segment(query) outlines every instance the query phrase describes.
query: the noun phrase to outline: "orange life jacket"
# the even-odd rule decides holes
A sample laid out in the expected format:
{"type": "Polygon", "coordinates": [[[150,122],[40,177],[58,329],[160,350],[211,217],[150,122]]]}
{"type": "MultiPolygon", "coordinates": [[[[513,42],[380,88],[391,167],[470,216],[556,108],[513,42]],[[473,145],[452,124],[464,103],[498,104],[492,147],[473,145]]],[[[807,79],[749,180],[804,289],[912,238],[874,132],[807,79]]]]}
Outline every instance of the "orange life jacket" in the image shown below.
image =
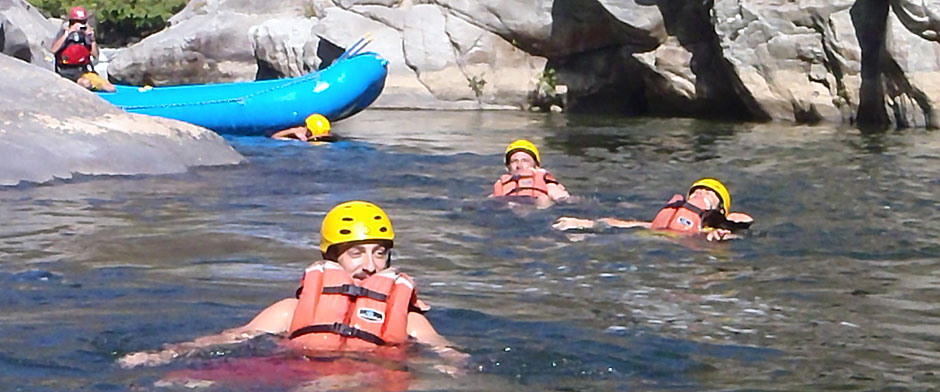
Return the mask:
{"type": "Polygon", "coordinates": [[[539,168],[540,169],[530,170],[524,173],[517,175],[503,174],[494,184],[493,196],[518,196],[537,197],[540,195],[548,195],[548,184],[557,184],[558,182],[547,170],[539,168]]]}
{"type": "Polygon", "coordinates": [[[68,37],[62,49],[56,54],[56,58],[59,65],[73,66],[82,65],[91,65],[91,48],[83,34],[76,32],[72,32],[68,37]]]}
{"type": "Polygon", "coordinates": [[[686,197],[680,194],[676,194],[670,200],[667,205],[661,209],[653,220],[651,226],[652,229],[673,231],[682,233],[693,234],[701,232],[704,219],[711,211],[705,209],[704,203],[700,200],[687,200],[686,197]]]}
{"type": "Polygon", "coordinates": [[[321,350],[369,350],[380,346],[404,343],[408,337],[406,328],[409,310],[415,305],[416,299],[415,283],[411,278],[390,268],[370,276],[357,286],[347,272],[337,262],[325,261],[317,263],[306,269],[298,295],[298,302],[291,321],[289,338],[304,349],[321,350]]]}

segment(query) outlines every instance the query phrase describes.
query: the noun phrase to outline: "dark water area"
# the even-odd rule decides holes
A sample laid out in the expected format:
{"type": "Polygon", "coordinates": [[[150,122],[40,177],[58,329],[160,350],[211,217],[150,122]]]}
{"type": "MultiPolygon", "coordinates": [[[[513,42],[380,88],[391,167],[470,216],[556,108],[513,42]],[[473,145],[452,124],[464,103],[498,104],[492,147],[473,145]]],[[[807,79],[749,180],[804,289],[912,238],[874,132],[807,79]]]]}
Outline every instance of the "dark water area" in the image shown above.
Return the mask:
{"type": "MultiPolygon", "coordinates": [[[[123,354],[196,338],[244,323],[269,303],[293,295],[304,267],[317,258],[319,220],[338,202],[359,198],[376,202],[388,212],[396,228],[395,265],[417,279],[420,296],[434,308],[427,316],[440,332],[472,356],[464,377],[452,378],[433,369],[439,361],[426,347],[411,347],[408,360],[393,372],[405,373],[407,390],[928,390],[940,385],[940,271],[940,133],[920,129],[869,135],[851,129],[773,124],[737,124],[665,119],[627,119],[498,112],[369,111],[333,125],[344,140],[325,146],[234,136],[228,141],[250,161],[240,166],[196,169],[183,175],[150,177],[92,177],[0,189],[0,286],[0,389],[25,391],[282,390],[289,388],[240,383],[190,387],[162,382],[168,374],[270,355],[277,343],[266,337],[242,346],[215,348],[161,367],[122,369],[114,361],[123,354]],[[560,216],[648,219],[671,197],[702,176],[718,176],[731,188],[732,210],[750,212],[758,221],[745,239],[716,244],[658,236],[642,230],[610,230],[599,233],[560,233],[550,226],[560,216]],[[502,149],[515,138],[528,137],[540,147],[545,166],[582,201],[541,210],[485,198],[502,169],[502,149]]],[[[363,383],[336,387],[342,390],[383,389],[363,383]]],[[[321,382],[299,390],[331,389],[321,382]]]]}

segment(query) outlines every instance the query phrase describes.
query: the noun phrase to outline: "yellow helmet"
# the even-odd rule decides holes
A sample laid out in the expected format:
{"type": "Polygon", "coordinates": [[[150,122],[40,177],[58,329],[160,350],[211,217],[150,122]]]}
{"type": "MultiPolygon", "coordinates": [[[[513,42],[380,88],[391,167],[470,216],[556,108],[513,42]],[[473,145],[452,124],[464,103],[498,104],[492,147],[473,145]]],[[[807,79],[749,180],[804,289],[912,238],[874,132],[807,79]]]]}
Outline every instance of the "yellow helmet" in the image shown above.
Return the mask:
{"type": "Polygon", "coordinates": [[[326,214],[321,226],[321,235],[320,250],[325,254],[331,246],[344,243],[367,240],[383,240],[392,243],[394,239],[394,231],[391,223],[385,212],[375,204],[362,201],[349,201],[337,205],[326,214]]]}
{"type": "Polygon", "coordinates": [[[319,137],[324,136],[329,134],[331,127],[329,120],[324,116],[320,114],[312,114],[306,118],[305,123],[307,128],[311,133],[313,137],[319,137]]]}
{"type": "Polygon", "coordinates": [[[536,146],[530,141],[523,139],[519,139],[507,145],[505,156],[506,165],[509,165],[511,155],[519,151],[523,151],[532,156],[535,161],[536,166],[540,166],[541,159],[540,158],[540,154],[536,146]]]}
{"type": "Polygon", "coordinates": [[[702,178],[692,184],[689,190],[690,195],[696,188],[705,188],[715,192],[718,196],[722,204],[722,212],[726,217],[730,211],[731,203],[731,199],[730,194],[726,186],[718,180],[714,178],[702,178]]]}

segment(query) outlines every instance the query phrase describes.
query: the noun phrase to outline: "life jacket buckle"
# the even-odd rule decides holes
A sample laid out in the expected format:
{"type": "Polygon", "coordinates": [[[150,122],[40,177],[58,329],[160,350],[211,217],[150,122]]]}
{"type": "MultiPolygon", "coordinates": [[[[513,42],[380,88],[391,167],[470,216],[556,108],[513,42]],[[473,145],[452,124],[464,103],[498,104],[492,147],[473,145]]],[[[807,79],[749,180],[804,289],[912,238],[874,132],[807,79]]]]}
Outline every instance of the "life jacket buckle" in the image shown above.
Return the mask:
{"type": "Polygon", "coordinates": [[[333,324],[332,328],[333,332],[345,337],[352,337],[356,336],[358,329],[352,327],[346,324],[336,322],[338,323],[333,324]]]}
{"type": "Polygon", "coordinates": [[[343,284],[340,289],[340,292],[345,295],[355,298],[361,297],[365,295],[363,288],[359,286],[350,284],[343,284]]]}

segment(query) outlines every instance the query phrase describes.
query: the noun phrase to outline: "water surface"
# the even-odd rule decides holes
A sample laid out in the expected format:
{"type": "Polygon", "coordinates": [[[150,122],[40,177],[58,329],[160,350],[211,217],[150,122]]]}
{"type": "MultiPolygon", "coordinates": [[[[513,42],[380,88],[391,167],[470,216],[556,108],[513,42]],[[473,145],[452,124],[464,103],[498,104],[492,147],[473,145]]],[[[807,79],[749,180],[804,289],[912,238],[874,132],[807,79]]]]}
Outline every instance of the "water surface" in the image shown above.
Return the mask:
{"type": "MultiPolygon", "coordinates": [[[[260,308],[294,293],[303,267],[317,259],[318,226],[326,210],[351,198],[375,201],[389,213],[397,231],[395,265],[418,280],[420,296],[435,308],[428,316],[442,334],[472,356],[465,376],[455,380],[434,370],[435,355],[417,346],[403,366],[413,390],[835,390],[930,389],[938,385],[940,222],[940,133],[918,130],[868,135],[849,129],[771,124],[736,124],[664,119],[626,119],[499,112],[368,111],[334,126],[344,140],[325,147],[240,136],[228,139],[250,162],[236,167],[196,169],[184,175],[151,177],[85,177],[48,184],[0,189],[0,283],[6,290],[0,309],[0,383],[11,390],[190,390],[181,386],[155,387],[167,373],[269,354],[274,343],[264,339],[242,347],[213,350],[161,367],[129,370],[117,367],[113,360],[127,352],[160,348],[163,343],[189,340],[247,322],[260,308]],[[559,215],[650,219],[661,205],[701,176],[719,176],[731,189],[734,210],[750,212],[758,221],[747,239],[721,244],[669,239],[636,229],[566,235],[549,227],[559,215]],[[540,147],[544,163],[581,201],[544,210],[510,206],[484,197],[502,170],[502,149],[516,137],[528,137],[540,147]]],[[[241,385],[204,390],[250,390],[263,387],[241,385]]]]}

